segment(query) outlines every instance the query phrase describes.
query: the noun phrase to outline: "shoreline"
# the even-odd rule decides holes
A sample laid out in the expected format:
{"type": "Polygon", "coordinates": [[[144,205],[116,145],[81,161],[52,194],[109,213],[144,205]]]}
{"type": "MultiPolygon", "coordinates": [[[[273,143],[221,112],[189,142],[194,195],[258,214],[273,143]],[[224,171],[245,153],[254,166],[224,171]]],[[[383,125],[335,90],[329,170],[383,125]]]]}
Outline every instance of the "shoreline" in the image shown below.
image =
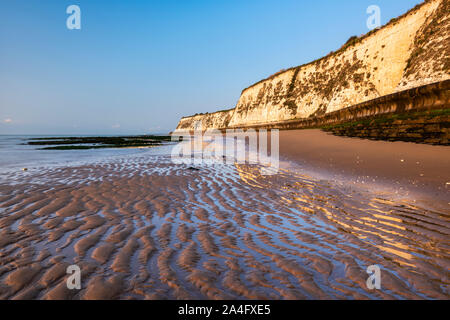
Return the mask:
{"type": "Polygon", "coordinates": [[[287,162],[291,169],[311,173],[316,177],[320,178],[370,189],[390,193],[398,198],[404,197],[412,200],[421,201],[448,211],[450,195],[450,146],[437,146],[404,142],[377,141],[358,138],[337,136],[324,132],[319,129],[304,129],[280,131],[280,160],[287,162]]]}

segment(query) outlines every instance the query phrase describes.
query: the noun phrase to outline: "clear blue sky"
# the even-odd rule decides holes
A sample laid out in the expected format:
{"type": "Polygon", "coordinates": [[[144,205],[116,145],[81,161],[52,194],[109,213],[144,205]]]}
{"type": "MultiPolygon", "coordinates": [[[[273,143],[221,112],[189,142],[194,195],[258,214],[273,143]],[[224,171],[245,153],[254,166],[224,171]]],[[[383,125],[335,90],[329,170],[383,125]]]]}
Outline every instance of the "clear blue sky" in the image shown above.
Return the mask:
{"type": "Polygon", "coordinates": [[[86,0],[1,0],[0,5],[0,134],[135,134],[153,132],[167,132],[174,129],[180,117],[199,112],[207,112],[234,107],[242,89],[282,69],[306,63],[339,48],[350,36],[368,33],[366,8],[373,4],[380,6],[382,25],[422,1],[416,0],[307,0],[207,0],[165,1],[111,0],[106,1],[86,0]],[[66,26],[66,9],[71,3],[81,7],[81,30],[68,30],[66,26]]]}

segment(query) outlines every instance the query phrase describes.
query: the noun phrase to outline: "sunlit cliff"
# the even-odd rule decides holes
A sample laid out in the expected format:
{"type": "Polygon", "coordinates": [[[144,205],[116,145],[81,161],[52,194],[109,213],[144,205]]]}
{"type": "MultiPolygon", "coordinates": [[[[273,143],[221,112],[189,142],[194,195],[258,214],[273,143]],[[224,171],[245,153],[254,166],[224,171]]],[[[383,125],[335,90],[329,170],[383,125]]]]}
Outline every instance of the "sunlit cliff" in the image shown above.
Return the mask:
{"type": "Polygon", "coordinates": [[[363,36],[350,38],[339,50],[311,63],[281,71],[244,89],[234,109],[182,118],[177,127],[177,131],[193,129],[195,121],[202,121],[203,128],[216,128],[241,127],[298,119],[312,118],[404,90],[450,79],[450,25],[449,20],[450,0],[429,0],[419,5],[380,28],[374,30],[363,36]]]}

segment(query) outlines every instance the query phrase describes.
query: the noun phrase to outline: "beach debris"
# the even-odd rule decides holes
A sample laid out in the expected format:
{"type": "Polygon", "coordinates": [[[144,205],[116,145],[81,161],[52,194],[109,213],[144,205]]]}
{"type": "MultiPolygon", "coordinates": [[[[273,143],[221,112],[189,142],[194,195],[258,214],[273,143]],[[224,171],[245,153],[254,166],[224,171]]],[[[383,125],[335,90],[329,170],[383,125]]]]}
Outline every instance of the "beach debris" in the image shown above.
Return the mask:
{"type": "Polygon", "coordinates": [[[29,169],[27,168],[22,168],[22,171],[27,171],[29,169]]]}
{"type": "Polygon", "coordinates": [[[189,167],[188,170],[196,171],[200,171],[200,169],[193,167],[189,167]]]}

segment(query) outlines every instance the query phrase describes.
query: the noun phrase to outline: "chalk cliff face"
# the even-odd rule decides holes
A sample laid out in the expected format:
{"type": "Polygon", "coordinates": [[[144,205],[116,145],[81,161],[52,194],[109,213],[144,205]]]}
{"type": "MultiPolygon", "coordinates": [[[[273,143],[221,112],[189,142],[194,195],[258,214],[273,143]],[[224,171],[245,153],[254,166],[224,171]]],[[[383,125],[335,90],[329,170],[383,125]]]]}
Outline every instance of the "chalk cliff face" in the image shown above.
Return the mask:
{"type": "Polygon", "coordinates": [[[234,112],[234,109],[229,109],[231,110],[220,111],[213,113],[201,114],[182,118],[177,126],[177,130],[189,130],[194,129],[196,122],[201,122],[202,129],[211,128],[227,128],[230,121],[234,112]]]}
{"type": "Polygon", "coordinates": [[[361,37],[353,37],[338,51],[311,63],[280,72],[243,90],[240,98],[235,108],[227,111],[182,118],[176,130],[192,130],[195,121],[202,121],[202,128],[222,128],[246,126],[318,116],[392,93],[427,84],[450,79],[450,23],[449,18],[450,0],[429,0],[381,28],[361,37]]]}

